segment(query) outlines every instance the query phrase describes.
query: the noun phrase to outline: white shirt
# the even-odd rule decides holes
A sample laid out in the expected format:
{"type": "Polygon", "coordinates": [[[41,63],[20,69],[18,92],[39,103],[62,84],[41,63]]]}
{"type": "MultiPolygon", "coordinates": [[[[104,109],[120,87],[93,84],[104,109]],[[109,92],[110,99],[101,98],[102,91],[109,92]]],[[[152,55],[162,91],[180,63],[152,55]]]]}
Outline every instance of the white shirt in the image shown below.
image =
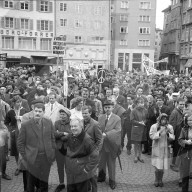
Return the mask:
{"type": "Polygon", "coordinates": [[[106,115],[106,119],[108,116],[108,120],[109,120],[112,114],[112,112],[110,115],[106,115]]]}

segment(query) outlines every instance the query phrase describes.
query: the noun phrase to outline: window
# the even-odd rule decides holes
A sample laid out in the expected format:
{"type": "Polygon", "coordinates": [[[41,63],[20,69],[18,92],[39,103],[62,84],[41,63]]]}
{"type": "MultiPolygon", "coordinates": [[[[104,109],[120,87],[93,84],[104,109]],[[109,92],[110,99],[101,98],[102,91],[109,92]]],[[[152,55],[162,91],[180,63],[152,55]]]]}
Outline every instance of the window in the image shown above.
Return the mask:
{"type": "Polygon", "coordinates": [[[140,2],[140,9],[151,9],[151,3],[149,2],[140,2]]]}
{"type": "Polygon", "coordinates": [[[124,58],[124,53],[118,53],[118,68],[122,69],[123,71],[124,58]]]}
{"type": "Polygon", "coordinates": [[[60,19],[60,26],[67,26],[67,19],[60,19]]]}
{"type": "Polygon", "coordinates": [[[190,41],[192,41],[192,26],[190,29],[190,41]]]}
{"type": "Polygon", "coordinates": [[[65,3],[60,3],[60,11],[67,11],[67,4],[65,3]]]}
{"type": "Polygon", "coordinates": [[[78,20],[75,20],[75,27],[80,28],[78,27],[83,27],[83,22],[78,20]]]}
{"type": "Polygon", "coordinates": [[[128,33],[128,27],[126,26],[121,26],[120,29],[120,33],[128,33]]]}
{"type": "Polygon", "coordinates": [[[104,39],[104,37],[95,36],[97,37],[92,37],[92,42],[96,43],[97,44],[102,44],[104,39]]]}
{"type": "Polygon", "coordinates": [[[138,46],[147,47],[145,46],[150,46],[150,40],[139,40],[138,42],[138,46]]]}
{"type": "Polygon", "coordinates": [[[82,41],[82,37],[80,36],[75,36],[75,43],[81,43],[82,41]]]}
{"type": "Polygon", "coordinates": [[[29,19],[21,19],[21,29],[28,30],[29,28],[29,19]]]}
{"type": "Polygon", "coordinates": [[[81,4],[77,4],[75,7],[75,9],[76,13],[81,14],[82,14],[83,6],[81,4]]]}
{"type": "Polygon", "coordinates": [[[102,8],[103,7],[99,6],[95,8],[94,13],[96,15],[101,15],[102,13],[102,8]]]}
{"type": "Polygon", "coordinates": [[[40,4],[40,11],[44,12],[48,12],[49,10],[49,2],[47,1],[41,1],[40,4]]]}
{"type": "Polygon", "coordinates": [[[4,1],[4,7],[7,8],[13,8],[13,2],[11,1],[4,1]]]}
{"type": "Polygon", "coordinates": [[[150,28],[148,27],[140,27],[139,29],[139,33],[142,34],[150,34],[150,28]]]}
{"type": "Polygon", "coordinates": [[[20,9],[23,10],[28,10],[29,9],[29,5],[28,2],[20,2],[20,9]]]}
{"type": "Polygon", "coordinates": [[[40,23],[40,29],[43,31],[48,31],[49,29],[49,21],[45,20],[41,20],[40,23]]]}
{"type": "Polygon", "coordinates": [[[101,21],[94,21],[94,29],[97,30],[101,29],[101,21]]]}
{"type": "Polygon", "coordinates": [[[139,21],[142,22],[150,22],[150,16],[146,15],[140,15],[139,17],[139,21]]]}
{"type": "Polygon", "coordinates": [[[121,40],[120,41],[120,45],[125,46],[128,44],[127,40],[123,40],[125,39],[121,40]]]}
{"type": "Polygon", "coordinates": [[[128,9],[129,7],[129,1],[121,1],[121,9],[128,9]]]}
{"type": "Polygon", "coordinates": [[[13,28],[14,26],[14,20],[13,22],[14,19],[10,17],[6,17],[5,20],[5,27],[8,28],[13,28]]]}
{"type": "Polygon", "coordinates": [[[7,49],[14,49],[14,37],[2,37],[2,48],[7,49]]]}
{"type": "Polygon", "coordinates": [[[24,38],[19,38],[19,49],[28,50],[36,50],[36,39],[34,38],[30,38],[22,37],[24,38]]]}
{"type": "Polygon", "coordinates": [[[120,15],[120,21],[128,21],[128,15],[120,15]]]}
{"type": "Polygon", "coordinates": [[[189,36],[189,28],[186,28],[186,32],[185,41],[188,42],[189,36]]]}
{"type": "Polygon", "coordinates": [[[40,48],[41,50],[45,50],[48,51],[46,50],[50,51],[52,46],[52,42],[51,39],[49,39],[41,38],[40,41],[40,48]]]}

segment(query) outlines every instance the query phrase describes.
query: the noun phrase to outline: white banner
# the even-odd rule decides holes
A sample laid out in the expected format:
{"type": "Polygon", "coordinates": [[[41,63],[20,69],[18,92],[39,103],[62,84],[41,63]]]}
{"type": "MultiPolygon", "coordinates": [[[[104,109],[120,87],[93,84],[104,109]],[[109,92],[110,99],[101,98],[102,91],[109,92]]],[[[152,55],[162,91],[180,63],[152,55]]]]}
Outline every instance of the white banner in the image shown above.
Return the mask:
{"type": "Polygon", "coordinates": [[[67,70],[64,70],[64,75],[63,80],[64,80],[63,84],[64,88],[64,96],[67,96],[68,94],[68,80],[67,76],[68,78],[67,70]]]}

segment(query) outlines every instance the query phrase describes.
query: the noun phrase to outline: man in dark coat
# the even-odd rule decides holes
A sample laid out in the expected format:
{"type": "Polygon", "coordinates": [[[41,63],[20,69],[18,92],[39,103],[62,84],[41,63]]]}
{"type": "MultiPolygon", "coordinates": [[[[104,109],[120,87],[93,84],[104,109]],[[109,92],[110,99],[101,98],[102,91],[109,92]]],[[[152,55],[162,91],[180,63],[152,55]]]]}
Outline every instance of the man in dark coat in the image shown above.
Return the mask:
{"type": "Polygon", "coordinates": [[[173,93],[172,96],[173,99],[167,102],[167,105],[170,109],[170,114],[177,106],[177,99],[179,94],[177,93],[173,93]]]}
{"type": "Polygon", "coordinates": [[[67,186],[67,191],[70,192],[88,192],[90,189],[90,180],[94,175],[98,164],[99,158],[99,152],[95,148],[94,142],[90,136],[83,130],[83,122],[79,119],[76,118],[71,120],[70,124],[72,133],[67,136],[67,147],[66,164],[67,186]]]}
{"type": "Polygon", "coordinates": [[[21,155],[23,159],[23,164],[27,167],[28,171],[28,180],[27,185],[28,183],[27,190],[29,192],[34,192],[35,186],[39,186],[39,190],[44,192],[48,192],[48,181],[51,165],[55,158],[55,150],[56,146],[55,141],[53,124],[50,120],[43,118],[45,108],[43,104],[38,103],[34,105],[34,118],[26,122],[21,125],[20,133],[18,138],[17,143],[18,150],[21,155]]]}
{"type": "Polygon", "coordinates": [[[116,171],[116,159],[119,154],[120,149],[121,145],[121,121],[120,117],[112,113],[113,107],[113,103],[110,101],[106,101],[104,104],[104,109],[106,114],[101,115],[98,120],[99,123],[101,127],[101,129],[103,133],[103,145],[101,151],[101,156],[99,164],[99,169],[98,182],[104,182],[106,178],[106,164],[108,167],[109,181],[109,185],[111,189],[115,189],[116,187],[115,179],[116,171]]]}
{"type": "MultiPolygon", "coordinates": [[[[94,142],[95,148],[96,150],[100,151],[102,147],[103,137],[102,139],[102,134],[99,123],[92,118],[91,117],[92,110],[90,106],[83,106],[82,109],[82,113],[84,120],[84,131],[91,137],[94,142]]],[[[95,172],[95,176],[90,179],[92,186],[92,192],[97,192],[97,177],[95,172]]]]}
{"type": "Polygon", "coordinates": [[[165,104],[164,106],[164,101],[163,97],[159,97],[161,96],[157,97],[156,101],[157,105],[156,109],[157,113],[157,117],[158,116],[163,113],[164,113],[168,115],[169,118],[170,114],[170,111],[169,106],[168,108],[165,104]]]}
{"type": "Polygon", "coordinates": [[[169,124],[173,126],[174,133],[175,137],[175,141],[173,143],[173,157],[171,167],[174,170],[178,170],[175,167],[176,159],[180,146],[178,142],[179,137],[181,132],[181,130],[184,125],[184,117],[183,112],[185,104],[185,102],[183,98],[179,98],[177,101],[177,106],[172,112],[169,119],[169,124]]]}

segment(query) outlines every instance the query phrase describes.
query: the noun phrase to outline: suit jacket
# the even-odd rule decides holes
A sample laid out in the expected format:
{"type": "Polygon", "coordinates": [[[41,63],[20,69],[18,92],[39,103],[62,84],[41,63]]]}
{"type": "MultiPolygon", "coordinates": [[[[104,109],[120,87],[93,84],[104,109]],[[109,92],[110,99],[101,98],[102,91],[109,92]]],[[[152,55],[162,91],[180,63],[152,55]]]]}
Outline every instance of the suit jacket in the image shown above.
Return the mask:
{"type": "Polygon", "coordinates": [[[169,107],[170,111],[170,113],[175,109],[176,105],[176,103],[175,105],[173,100],[172,100],[167,102],[167,106],[169,107]]]}
{"type": "MultiPolygon", "coordinates": [[[[169,117],[171,113],[170,111],[170,108],[165,105],[164,104],[161,108],[160,112],[163,113],[167,114],[169,117]]],[[[158,114],[157,116],[159,116],[159,108],[157,105],[156,109],[158,114]]]]}
{"type": "Polygon", "coordinates": [[[126,107],[124,106],[125,104],[125,97],[121,95],[118,96],[116,101],[118,102],[116,103],[123,107],[126,107]]]}
{"type": "Polygon", "coordinates": [[[68,109],[64,107],[64,106],[60,104],[56,101],[54,104],[53,110],[51,112],[51,104],[49,103],[45,104],[45,116],[51,119],[51,120],[53,124],[58,120],[59,120],[59,110],[61,109],[68,110],[68,109]]]}
{"type": "Polygon", "coordinates": [[[112,113],[111,116],[108,121],[105,127],[106,115],[106,114],[101,115],[98,120],[99,123],[101,127],[101,131],[107,134],[103,141],[103,148],[106,152],[110,152],[113,157],[116,158],[118,154],[121,144],[121,118],[118,116],[112,113]]]}
{"type": "MultiPolygon", "coordinates": [[[[21,124],[21,127],[17,142],[17,144],[18,150],[21,155],[22,156],[24,161],[28,164],[33,165],[36,159],[38,152],[39,132],[39,128],[35,122],[34,118],[28,121],[21,124]]],[[[42,118],[43,130],[43,138],[45,150],[46,155],[49,162],[51,163],[54,161],[55,155],[55,151],[56,147],[54,133],[54,128],[52,123],[51,120],[45,119],[47,118],[42,118]]]]}
{"type": "Polygon", "coordinates": [[[84,130],[92,139],[94,142],[95,148],[99,150],[100,151],[102,147],[103,137],[102,139],[102,134],[99,123],[93,119],[91,118],[89,122],[89,124],[88,122],[84,130]]]}
{"type": "Polygon", "coordinates": [[[88,107],[88,105],[92,107],[92,112],[91,117],[95,119],[96,117],[96,113],[95,102],[89,99],[87,99],[84,101],[84,105],[87,105],[88,107]]]}

